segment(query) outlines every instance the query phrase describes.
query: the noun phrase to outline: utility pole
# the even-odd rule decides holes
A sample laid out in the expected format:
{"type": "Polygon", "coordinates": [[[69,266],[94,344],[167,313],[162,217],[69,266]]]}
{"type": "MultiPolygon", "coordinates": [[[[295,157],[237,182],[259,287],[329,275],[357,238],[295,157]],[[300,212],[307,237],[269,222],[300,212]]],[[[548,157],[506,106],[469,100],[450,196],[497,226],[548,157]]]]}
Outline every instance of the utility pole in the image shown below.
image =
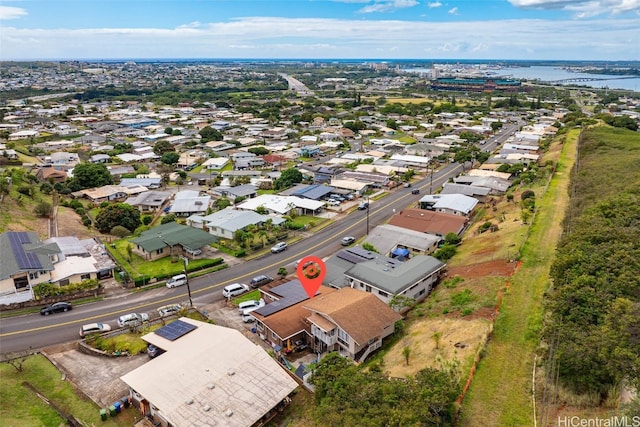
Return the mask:
{"type": "Polygon", "coordinates": [[[366,234],[368,237],[369,229],[369,208],[370,210],[369,196],[367,196],[367,206],[366,213],[367,211],[366,220],[366,234]]]}
{"type": "Polygon", "coordinates": [[[184,271],[185,279],[188,291],[188,295],[190,307],[193,307],[193,305],[191,293],[189,280],[187,272],[188,260],[187,258],[183,256],[182,258],[184,263],[184,271]]]}

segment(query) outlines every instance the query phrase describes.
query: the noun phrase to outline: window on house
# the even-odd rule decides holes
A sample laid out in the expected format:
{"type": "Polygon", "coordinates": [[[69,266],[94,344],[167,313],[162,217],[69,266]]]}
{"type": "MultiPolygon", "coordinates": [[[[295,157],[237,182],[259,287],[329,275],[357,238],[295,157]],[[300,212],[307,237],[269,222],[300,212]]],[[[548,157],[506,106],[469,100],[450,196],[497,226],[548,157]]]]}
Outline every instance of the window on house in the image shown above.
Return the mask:
{"type": "Polygon", "coordinates": [[[163,253],[164,252],[164,248],[163,248],[156,250],[156,254],[158,254],[158,255],[163,253]]]}
{"type": "Polygon", "coordinates": [[[30,272],[29,275],[29,279],[32,280],[37,279],[39,276],[38,272],[30,272]]]}
{"type": "Polygon", "coordinates": [[[91,279],[91,275],[89,273],[87,274],[82,274],[81,276],[81,280],[87,280],[91,279]]]}
{"type": "Polygon", "coordinates": [[[60,286],[64,286],[69,285],[70,282],[69,279],[62,279],[61,281],[60,279],[60,283],[59,281],[60,286]]]}
{"type": "Polygon", "coordinates": [[[378,289],[378,294],[383,297],[388,297],[388,294],[386,292],[379,290],[378,289]]]}
{"type": "Polygon", "coordinates": [[[372,289],[371,286],[367,285],[365,287],[365,291],[370,293],[372,289]]]}

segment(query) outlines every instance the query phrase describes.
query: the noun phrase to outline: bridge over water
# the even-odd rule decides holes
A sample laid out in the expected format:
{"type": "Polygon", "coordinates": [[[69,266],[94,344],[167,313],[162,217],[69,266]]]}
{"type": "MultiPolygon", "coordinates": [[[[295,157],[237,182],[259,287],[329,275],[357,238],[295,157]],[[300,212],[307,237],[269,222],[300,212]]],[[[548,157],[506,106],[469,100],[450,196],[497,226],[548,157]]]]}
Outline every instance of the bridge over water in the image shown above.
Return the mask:
{"type": "Polygon", "coordinates": [[[548,81],[546,82],[549,83],[560,84],[565,83],[587,82],[594,81],[603,81],[616,80],[631,79],[638,78],[638,76],[620,76],[616,77],[579,77],[548,81]]]}

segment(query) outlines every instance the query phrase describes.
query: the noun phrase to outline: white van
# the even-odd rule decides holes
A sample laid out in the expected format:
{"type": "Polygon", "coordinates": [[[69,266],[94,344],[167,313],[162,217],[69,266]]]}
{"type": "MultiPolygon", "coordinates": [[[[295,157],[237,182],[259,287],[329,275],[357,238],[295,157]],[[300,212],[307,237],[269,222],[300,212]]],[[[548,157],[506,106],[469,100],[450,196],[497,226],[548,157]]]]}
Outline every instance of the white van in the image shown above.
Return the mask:
{"type": "Polygon", "coordinates": [[[175,276],[174,276],[170,279],[167,281],[166,286],[168,288],[172,288],[187,284],[187,276],[184,274],[180,274],[175,276]]]}
{"type": "Polygon", "coordinates": [[[223,297],[228,298],[237,296],[249,291],[249,287],[247,285],[238,283],[233,283],[235,284],[231,284],[224,287],[222,293],[223,297]]]}

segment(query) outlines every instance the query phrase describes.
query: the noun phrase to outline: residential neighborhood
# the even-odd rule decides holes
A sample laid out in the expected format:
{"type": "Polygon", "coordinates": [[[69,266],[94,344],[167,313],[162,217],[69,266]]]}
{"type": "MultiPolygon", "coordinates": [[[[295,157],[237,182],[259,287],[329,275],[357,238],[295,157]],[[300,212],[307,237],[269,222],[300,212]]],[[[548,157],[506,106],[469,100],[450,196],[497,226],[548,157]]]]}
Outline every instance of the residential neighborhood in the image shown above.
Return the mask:
{"type": "MultiPolygon", "coordinates": [[[[492,322],[497,291],[462,289],[455,256],[469,240],[487,237],[487,249],[475,247],[470,257],[496,266],[496,278],[514,269],[520,247],[491,240],[500,231],[528,227],[557,160],[547,151],[575,115],[575,107],[558,101],[557,89],[499,82],[492,85],[468,84],[458,93],[459,79],[432,79],[378,66],[302,65],[283,74],[277,67],[216,65],[215,64],[67,63],[64,72],[48,66],[25,68],[13,63],[2,70],[1,93],[45,84],[59,96],[7,97],[0,103],[0,211],[5,217],[0,224],[0,306],[3,312],[40,309],[44,305],[70,300],[76,314],[86,305],[122,304],[110,311],[136,310],[148,316],[135,327],[122,328],[96,314],[105,337],[137,333],[144,357],[154,348],[142,365],[118,377],[131,405],[153,425],[265,425],[295,404],[298,390],[314,393],[313,368],[333,352],[356,364],[383,368],[383,358],[394,351],[410,366],[412,348],[405,328],[435,306],[431,316],[492,322]],[[166,81],[182,81],[187,74],[195,81],[216,75],[216,87],[227,89],[248,81],[260,90],[242,95],[190,99],[186,92],[165,92],[166,81]],[[301,281],[309,265],[297,265],[311,254],[323,260],[310,266],[323,272],[316,294],[307,292],[301,281]],[[424,100],[393,102],[395,88],[414,89],[428,87],[424,100]],[[108,90],[127,84],[147,93],[112,97],[108,90]],[[456,293],[443,310],[433,294],[443,287],[456,293]],[[157,308],[178,303],[175,315],[157,315],[157,308]],[[238,304],[252,301],[257,305],[238,314],[238,304]],[[309,88],[299,81],[307,74],[309,88]]],[[[611,115],[638,123],[638,98],[621,96],[609,108],[611,115]]],[[[471,345],[462,340],[447,343],[472,361],[471,345]]],[[[103,354],[82,334],[82,351],[103,354]]],[[[429,338],[439,350],[441,332],[434,331],[429,338]]],[[[478,346],[487,342],[487,331],[478,346]]]]}

